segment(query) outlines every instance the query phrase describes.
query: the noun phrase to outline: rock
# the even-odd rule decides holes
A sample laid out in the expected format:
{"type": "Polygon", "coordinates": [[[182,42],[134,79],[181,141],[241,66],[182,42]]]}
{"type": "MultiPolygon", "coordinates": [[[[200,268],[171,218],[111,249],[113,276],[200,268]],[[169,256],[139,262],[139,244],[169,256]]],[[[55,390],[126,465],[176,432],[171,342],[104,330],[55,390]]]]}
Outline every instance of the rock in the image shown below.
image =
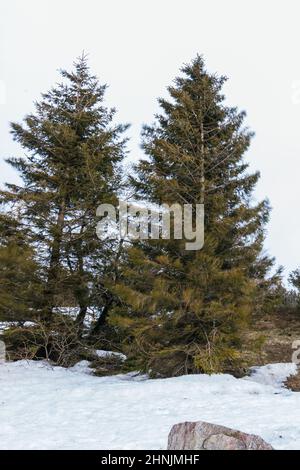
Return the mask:
{"type": "Polygon", "coordinates": [[[177,424],[173,426],[169,434],[168,441],[168,450],[273,450],[272,446],[264,441],[262,438],[256,435],[244,433],[230,428],[201,421],[196,422],[186,422],[177,424]]]}

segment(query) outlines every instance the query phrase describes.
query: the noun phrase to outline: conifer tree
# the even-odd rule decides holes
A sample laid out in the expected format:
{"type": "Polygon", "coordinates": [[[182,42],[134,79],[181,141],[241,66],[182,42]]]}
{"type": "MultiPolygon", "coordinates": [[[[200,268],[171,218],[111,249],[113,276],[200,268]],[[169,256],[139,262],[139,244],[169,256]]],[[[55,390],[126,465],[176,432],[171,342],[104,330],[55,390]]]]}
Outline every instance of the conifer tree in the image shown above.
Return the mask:
{"type": "Polygon", "coordinates": [[[294,287],[299,291],[300,289],[300,269],[295,269],[297,270],[292,271],[289,276],[289,281],[293,286],[294,287]]]}
{"type": "Polygon", "coordinates": [[[273,263],[262,251],[264,236],[264,227],[269,215],[269,206],[267,200],[253,205],[251,197],[260,174],[248,172],[244,156],[249,147],[252,134],[243,124],[245,113],[225,105],[222,90],[225,78],[210,74],[206,71],[202,58],[198,56],[193,62],[182,69],[183,73],[169,89],[170,99],[160,99],[161,114],[157,115],[155,125],[144,127],[143,136],[143,147],[146,157],[136,165],[136,175],[131,177],[131,183],[140,198],[158,204],[190,204],[205,203],[205,241],[203,250],[189,251],[185,249],[185,240],[147,240],[134,243],[123,262],[123,282],[119,282],[116,290],[121,302],[114,310],[111,322],[127,333],[127,352],[133,364],[157,375],[176,375],[186,373],[219,371],[236,367],[242,345],[242,333],[251,315],[255,310],[255,300],[261,290],[265,290],[268,283],[265,276],[273,263]]]}
{"type": "Polygon", "coordinates": [[[0,320],[5,321],[22,322],[36,318],[36,306],[40,303],[41,287],[40,268],[35,259],[35,254],[28,241],[28,233],[22,226],[17,219],[2,212],[0,215],[0,320]]]}
{"type": "Polygon", "coordinates": [[[290,284],[292,285],[295,290],[296,291],[290,291],[286,293],[287,300],[288,300],[290,304],[294,304],[293,303],[297,305],[297,309],[299,309],[300,305],[300,269],[293,270],[290,274],[288,279],[290,284]]]}
{"type": "Polygon", "coordinates": [[[32,236],[31,242],[35,247],[40,263],[45,266],[44,279],[43,305],[40,306],[48,321],[56,307],[63,306],[66,302],[80,308],[77,320],[82,325],[88,308],[96,302],[99,314],[104,307],[105,297],[98,289],[96,297],[94,288],[96,281],[101,285],[102,269],[107,266],[107,259],[112,253],[112,247],[97,239],[95,230],[97,206],[102,203],[116,203],[117,194],[122,184],[120,165],[125,154],[125,140],[122,136],[127,126],[113,124],[115,110],[106,108],[103,103],[106,86],[100,85],[97,79],[90,73],[86,57],[82,56],[75,62],[73,71],[61,71],[62,81],[42,96],[41,101],[35,104],[35,112],[25,117],[24,124],[15,123],[11,124],[13,137],[27,153],[25,158],[10,158],[6,160],[19,172],[23,182],[22,186],[7,184],[7,190],[1,192],[2,202],[8,204],[18,203],[22,213],[22,220],[30,227],[32,236]]]}

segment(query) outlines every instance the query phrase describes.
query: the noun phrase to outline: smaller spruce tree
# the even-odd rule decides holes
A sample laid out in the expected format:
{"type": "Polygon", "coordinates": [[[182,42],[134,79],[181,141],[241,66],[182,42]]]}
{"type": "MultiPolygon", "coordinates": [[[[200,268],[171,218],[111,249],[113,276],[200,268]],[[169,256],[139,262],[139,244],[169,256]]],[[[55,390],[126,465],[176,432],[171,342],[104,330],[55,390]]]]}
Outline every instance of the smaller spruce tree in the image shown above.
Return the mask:
{"type": "Polygon", "coordinates": [[[8,158],[8,163],[18,171],[23,181],[23,185],[7,184],[7,190],[0,192],[0,196],[3,203],[12,205],[17,203],[21,209],[22,221],[31,227],[31,242],[39,259],[39,263],[44,266],[44,283],[43,298],[40,307],[48,321],[59,307],[68,305],[79,309],[77,322],[82,325],[89,307],[94,307],[98,316],[107,306],[107,287],[99,290],[96,286],[103,286],[103,277],[114,251],[114,246],[109,242],[100,241],[96,236],[96,209],[100,203],[111,203],[116,205],[118,192],[122,186],[122,174],[120,166],[125,155],[125,140],[122,136],[128,126],[113,124],[115,110],[107,108],[104,104],[105,85],[100,85],[98,79],[90,73],[86,57],[82,56],[75,62],[73,71],[61,71],[62,81],[42,96],[41,101],[35,104],[35,112],[25,117],[24,124],[12,123],[12,135],[26,152],[26,158],[8,158]]]}

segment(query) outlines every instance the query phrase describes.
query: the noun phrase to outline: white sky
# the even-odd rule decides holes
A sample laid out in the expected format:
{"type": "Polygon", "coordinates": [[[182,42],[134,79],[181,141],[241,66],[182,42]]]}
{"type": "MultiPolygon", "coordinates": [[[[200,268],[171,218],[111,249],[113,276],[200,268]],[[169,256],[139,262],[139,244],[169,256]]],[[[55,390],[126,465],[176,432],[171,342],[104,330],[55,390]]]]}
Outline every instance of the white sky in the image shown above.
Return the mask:
{"type": "Polygon", "coordinates": [[[203,54],[209,71],[227,75],[230,79],[224,88],[229,103],[247,111],[247,124],[257,133],[247,157],[251,163],[251,168],[261,170],[261,178],[255,194],[257,199],[267,196],[271,202],[273,209],[267,235],[266,248],[286,269],[286,274],[300,265],[298,242],[300,238],[300,228],[298,204],[300,193],[299,175],[300,165],[300,142],[299,135],[300,113],[300,4],[299,0],[148,0],[7,0],[0,3],[0,150],[1,166],[0,183],[17,181],[16,173],[3,162],[3,158],[22,154],[22,150],[13,142],[9,133],[9,121],[19,121],[33,109],[33,102],[58,79],[57,68],[70,68],[74,59],[84,50],[89,53],[92,70],[104,82],[110,85],[107,95],[107,103],[117,107],[119,121],[132,123],[129,134],[132,138],[129,146],[132,159],[140,158],[139,137],[142,124],[151,122],[157,109],[156,97],[166,96],[166,88],[177,74],[182,64],[189,61],[198,53],[203,54]]]}

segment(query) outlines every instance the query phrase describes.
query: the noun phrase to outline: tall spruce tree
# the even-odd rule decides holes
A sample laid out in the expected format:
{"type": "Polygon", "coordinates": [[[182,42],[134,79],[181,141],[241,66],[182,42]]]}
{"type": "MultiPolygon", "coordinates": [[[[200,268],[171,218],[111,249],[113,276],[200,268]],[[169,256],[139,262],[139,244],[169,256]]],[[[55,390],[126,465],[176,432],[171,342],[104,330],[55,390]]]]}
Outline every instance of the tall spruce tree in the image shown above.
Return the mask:
{"type": "Polygon", "coordinates": [[[225,78],[210,74],[206,71],[202,58],[198,56],[193,62],[182,69],[183,75],[176,79],[174,85],[169,88],[170,100],[159,99],[162,114],[156,115],[156,124],[143,128],[143,148],[147,157],[136,165],[136,176],[131,176],[131,183],[140,198],[154,203],[205,204],[205,244],[202,250],[188,252],[185,248],[185,240],[150,240],[134,243],[123,262],[123,282],[119,282],[116,289],[120,302],[110,319],[112,323],[125,331],[127,338],[126,345],[128,354],[135,367],[151,370],[154,375],[176,375],[185,373],[221,371],[235,367],[242,347],[242,333],[256,307],[255,301],[272,281],[265,278],[274,261],[262,254],[264,227],[269,215],[269,206],[266,200],[256,205],[251,202],[252,193],[259,177],[259,173],[249,174],[243,156],[248,149],[252,135],[243,125],[245,113],[225,105],[222,90],[225,78]]]}
{"type": "Polygon", "coordinates": [[[105,305],[108,290],[101,282],[103,269],[107,273],[108,259],[113,253],[113,246],[96,239],[96,207],[102,203],[116,203],[117,194],[122,184],[120,165],[125,154],[125,140],[122,135],[128,126],[113,124],[115,110],[106,108],[103,103],[106,86],[102,86],[89,70],[86,57],[82,56],[75,62],[73,72],[61,71],[62,82],[43,95],[41,101],[35,104],[35,112],[25,117],[24,124],[12,123],[12,136],[26,152],[26,158],[11,158],[7,160],[20,174],[23,181],[23,186],[7,184],[7,190],[1,192],[2,203],[19,205],[22,219],[31,229],[31,242],[36,249],[40,263],[44,265],[44,282],[43,301],[39,308],[49,321],[55,308],[66,304],[79,307],[78,322],[82,324],[89,306],[96,305],[100,314],[105,305]],[[103,288],[95,289],[96,283],[103,288]]]}

